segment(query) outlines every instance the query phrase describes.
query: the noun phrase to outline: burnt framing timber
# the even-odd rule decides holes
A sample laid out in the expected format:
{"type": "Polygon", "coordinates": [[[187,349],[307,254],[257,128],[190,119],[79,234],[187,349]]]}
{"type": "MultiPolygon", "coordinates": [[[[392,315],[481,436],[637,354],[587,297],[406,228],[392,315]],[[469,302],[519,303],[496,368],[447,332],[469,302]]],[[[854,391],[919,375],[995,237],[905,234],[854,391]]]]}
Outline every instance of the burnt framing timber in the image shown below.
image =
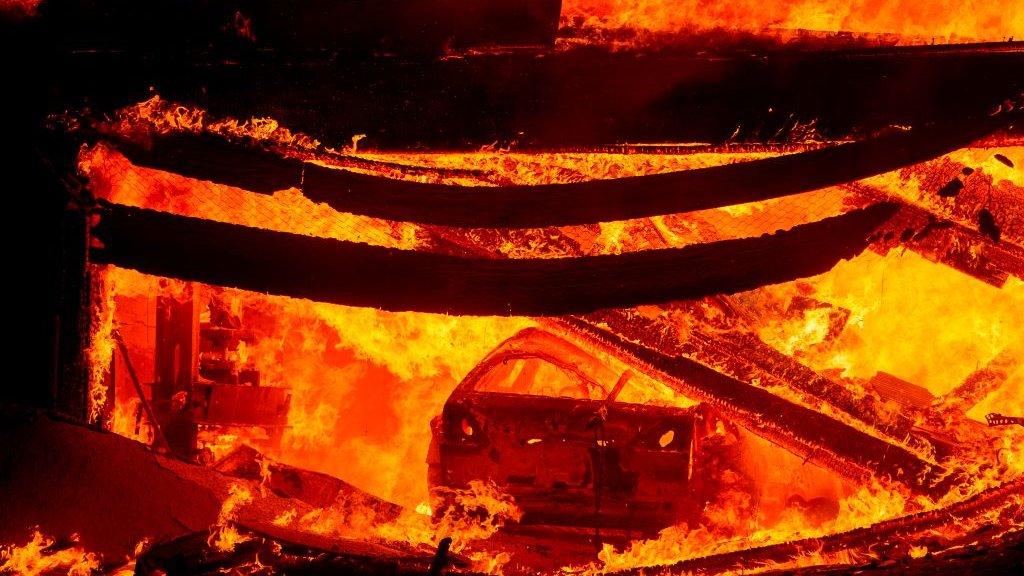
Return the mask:
{"type": "Polygon", "coordinates": [[[847,477],[863,481],[873,475],[880,475],[907,486],[918,494],[943,495],[963,474],[926,461],[907,449],[866,433],[820,412],[795,404],[768,391],[748,384],[682,355],[666,355],[643,344],[631,341],[585,319],[566,317],[557,321],[575,335],[643,366],[645,371],[688,396],[697,398],[718,408],[749,429],[794,453],[847,477]]]}
{"type": "Polygon", "coordinates": [[[415,311],[469,315],[561,315],[740,291],[825,272],[841,259],[854,257],[868,246],[872,232],[894,215],[899,206],[885,202],[766,236],[626,254],[560,259],[513,259],[470,258],[387,248],[246,227],[104,203],[95,210],[100,222],[93,228],[94,244],[90,254],[92,262],[114,264],[152,274],[320,301],[398,311],[415,311]]]}
{"type": "Polygon", "coordinates": [[[684,171],[574,183],[512,186],[488,188],[409,182],[306,164],[302,186],[303,193],[313,201],[324,202],[337,210],[387,219],[461,227],[497,227],[520,228],[572,225],[623,220],[707,209],[781,197],[848,182],[918,163],[960,148],[1007,124],[1005,116],[943,125],[929,126],[861,141],[766,159],[684,171]]]}
{"type": "Polygon", "coordinates": [[[849,182],[921,162],[965,146],[1005,126],[1012,119],[1008,113],[901,131],[860,141],[754,161],[666,173],[570,183],[482,187],[411,182],[328,167],[278,155],[255,146],[228,143],[210,135],[179,134],[157,137],[148,148],[122,142],[117,146],[136,164],[265,193],[298,186],[309,199],[327,204],[336,210],[391,220],[457,227],[491,227],[522,228],[571,225],[613,221],[692,211],[776,198],[849,182]]]}
{"type": "MultiPolygon", "coordinates": [[[[291,51],[284,48],[236,52],[217,44],[165,54],[136,50],[104,50],[100,39],[70,45],[64,31],[44,14],[27,25],[13,53],[33,52],[40,61],[31,73],[44,76],[49,112],[87,109],[102,115],[158,95],[166,101],[204,109],[215,118],[271,117],[292,131],[305,133],[338,150],[351,145],[353,135],[364,134],[360,150],[475,150],[491,144],[518,150],[621,150],[620,145],[664,142],[743,143],[784,143],[809,137],[827,142],[863,137],[894,126],[921,126],[938,118],[955,119],[974,114],[1024,91],[1024,77],[1013,72],[1024,67],[1024,42],[895,48],[864,47],[852,50],[746,49],[700,46],[700,51],[616,52],[593,48],[475,53],[446,58],[411,58],[391,55],[363,56],[326,51],[291,51]]],[[[124,27],[151,32],[125,17],[124,27]]],[[[79,31],[91,30],[77,22],[79,31]]]]}

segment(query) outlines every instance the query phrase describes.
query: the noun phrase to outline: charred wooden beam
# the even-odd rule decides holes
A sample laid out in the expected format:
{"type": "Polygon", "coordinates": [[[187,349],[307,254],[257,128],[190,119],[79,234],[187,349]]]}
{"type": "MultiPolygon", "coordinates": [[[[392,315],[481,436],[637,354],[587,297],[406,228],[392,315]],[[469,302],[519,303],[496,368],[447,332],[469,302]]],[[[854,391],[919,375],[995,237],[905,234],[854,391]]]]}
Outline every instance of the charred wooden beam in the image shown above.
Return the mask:
{"type": "Polygon", "coordinates": [[[861,480],[874,476],[880,476],[906,485],[918,493],[935,495],[944,493],[962,474],[925,460],[907,449],[836,420],[825,414],[793,403],[760,388],[755,387],[684,356],[663,353],[657,344],[658,333],[656,329],[638,332],[629,339],[583,318],[562,318],[558,320],[573,334],[629,360],[687,396],[704,401],[718,408],[745,427],[799,455],[848,477],[861,480]]]}
{"type": "Polygon", "coordinates": [[[622,220],[692,211],[776,198],[849,182],[927,160],[964,146],[1008,123],[1007,115],[924,127],[846,144],[755,161],[685,171],[573,183],[506,186],[491,189],[442,184],[410,182],[307,164],[302,188],[305,195],[315,201],[324,202],[339,211],[403,221],[461,227],[509,227],[520,228],[571,225],[622,220]]]}
{"type": "Polygon", "coordinates": [[[685,171],[573,183],[503,186],[491,188],[412,182],[365,174],[282,157],[255,144],[232,143],[207,135],[177,134],[157,137],[148,148],[122,143],[117,146],[135,163],[264,193],[299,186],[307,197],[341,211],[393,220],[459,227],[508,227],[521,228],[595,223],[691,211],[775,198],[848,182],[933,158],[963,146],[1003,126],[1008,121],[1005,115],[931,126],[840,145],[766,159],[685,171]]]}
{"type": "MultiPolygon", "coordinates": [[[[103,113],[150,98],[155,90],[165,100],[203,108],[216,117],[272,117],[291,130],[305,133],[341,150],[355,134],[366,134],[360,146],[378,150],[473,150],[496,142],[519,149],[587,149],[624,143],[747,142],[789,142],[793,126],[813,123],[814,139],[839,140],[858,137],[894,126],[920,126],[940,118],[961,118],[1024,91],[1024,77],[1007,72],[1024,66],[1024,42],[978,46],[927,47],[905,53],[887,48],[838,53],[830,50],[732,51],[704,45],[701,54],[661,51],[637,53],[579,49],[565,51],[478,53],[464,57],[410,61],[403,57],[345,58],[330,51],[294,54],[271,50],[221,57],[203,41],[198,51],[173,50],[163,57],[132,51],[79,50],[54,61],[45,78],[52,83],[49,112],[87,108],[103,113]]],[[[28,41],[11,44],[26,53],[49,53],[96,29],[80,18],[46,32],[48,0],[41,7],[40,28],[28,41]]],[[[179,42],[199,21],[179,10],[160,14],[160,27],[134,26],[131,31],[149,38],[168,29],[179,42]]]]}
{"type": "Polygon", "coordinates": [[[893,204],[880,204],[766,236],[626,254],[560,259],[512,259],[467,258],[411,251],[262,230],[104,203],[97,211],[100,220],[93,231],[98,242],[90,251],[95,262],[115,264],[153,274],[354,306],[473,315],[558,315],[734,292],[825,272],[841,259],[853,257],[866,247],[868,236],[897,210],[893,204]]]}
{"type": "MultiPolygon", "coordinates": [[[[690,358],[747,382],[759,381],[762,388],[777,385],[795,392],[811,405],[821,402],[847,415],[864,427],[872,429],[877,436],[892,442],[906,442],[925,452],[934,448],[928,441],[912,434],[913,419],[897,417],[896,421],[883,412],[873,395],[857,397],[845,386],[821,375],[798,361],[777,351],[753,334],[740,330],[721,332],[709,330],[691,329],[688,339],[674,348],[690,358]]],[[[623,319],[615,310],[587,316],[592,320],[597,317],[613,326],[620,325],[624,330],[623,319]]],[[[673,348],[660,348],[665,351],[673,348]]]]}
{"type": "Polygon", "coordinates": [[[283,146],[274,146],[248,139],[229,139],[210,133],[177,132],[159,135],[139,141],[108,134],[95,135],[118,150],[135,165],[171,172],[182,176],[224,184],[263,194],[302,186],[304,168],[310,160],[328,162],[336,166],[389,173],[436,178],[452,177],[471,178],[486,183],[491,175],[472,169],[426,167],[367,159],[320,150],[312,151],[289,149],[283,146]]]}
{"type": "MultiPolygon", "coordinates": [[[[887,442],[906,446],[918,454],[935,455],[928,460],[939,460],[950,452],[948,446],[914,430],[916,413],[893,413],[885,411],[875,394],[856,396],[845,386],[821,375],[794,359],[779,352],[740,326],[724,329],[711,324],[701,313],[701,305],[688,306],[684,303],[674,303],[664,309],[686,307],[687,322],[685,330],[663,318],[639,315],[629,310],[604,310],[585,315],[577,320],[601,326],[628,340],[637,341],[668,356],[679,356],[689,358],[726,375],[748,383],[756,382],[759,389],[779,388],[790,391],[802,404],[855,424],[872,435],[887,442]]],[[[729,311],[718,306],[715,311],[714,317],[729,316],[729,311]]]]}
{"type": "Polygon", "coordinates": [[[326,150],[321,146],[314,150],[308,150],[256,141],[250,138],[229,138],[207,132],[173,132],[136,139],[113,133],[106,127],[78,130],[86,140],[99,140],[114,147],[135,165],[171,172],[188,177],[237,187],[253,192],[268,194],[284,189],[301,187],[305,163],[309,161],[321,161],[345,168],[354,168],[382,173],[399,173],[409,176],[426,176],[432,178],[469,178],[487,182],[491,176],[481,170],[465,168],[419,166],[359,157],[326,150]]]}
{"type": "Polygon", "coordinates": [[[303,160],[285,157],[254,142],[231,141],[210,134],[170,133],[155,137],[144,143],[122,140],[116,142],[117,149],[136,165],[168,171],[192,178],[212,181],[261,193],[271,193],[275,191],[300,186],[303,172],[303,160]]]}
{"type": "Polygon", "coordinates": [[[931,261],[943,264],[997,287],[1001,287],[1011,275],[1024,279],[1024,249],[1009,242],[996,242],[979,231],[955,222],[938,217],[923,208],[905,203],[867,187],[859,186],[850,186],[868,204],[880,201],[896,202],[902,204],[899,212],[878,231],[872,245],[873,250],[884,253],[897,246],[908,248],[931,261]]]}
{"type": "Polygon", "coordinates": [[[1011,348],[1001,352],[986,365],[973,372],[959,385],[941,397],[937,403],[936,410],[941,413],[953,412],[963,414],[968,411],[992,392],[1002,386],[1021,363],[1020,351],[1011,348]]]}

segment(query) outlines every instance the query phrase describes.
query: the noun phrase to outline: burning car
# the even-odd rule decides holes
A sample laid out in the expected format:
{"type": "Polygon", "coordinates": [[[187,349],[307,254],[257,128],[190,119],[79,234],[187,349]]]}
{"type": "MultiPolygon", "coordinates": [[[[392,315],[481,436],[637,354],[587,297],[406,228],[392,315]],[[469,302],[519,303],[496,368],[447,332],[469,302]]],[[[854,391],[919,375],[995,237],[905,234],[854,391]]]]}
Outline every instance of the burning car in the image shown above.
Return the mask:
{"type": "Polygon", "coordinates": [[[430,487],[443,503],[448,490],[463,488],[475,480],[490,481],[513,498],[523,511],[522,523],[653,532],[670,525],[695,520],[710,495],[712,483],[697,462],[706,430],[719,424],[718,416],[710,408],[681,398],[660,402],[650,395],[658,384],[631,370],[618,371],[564,339],[536,328],[527,328],[499,345],[466,376],[446,401],[442,413],[432,421],[432,442],[428,458],[430,487]]]}

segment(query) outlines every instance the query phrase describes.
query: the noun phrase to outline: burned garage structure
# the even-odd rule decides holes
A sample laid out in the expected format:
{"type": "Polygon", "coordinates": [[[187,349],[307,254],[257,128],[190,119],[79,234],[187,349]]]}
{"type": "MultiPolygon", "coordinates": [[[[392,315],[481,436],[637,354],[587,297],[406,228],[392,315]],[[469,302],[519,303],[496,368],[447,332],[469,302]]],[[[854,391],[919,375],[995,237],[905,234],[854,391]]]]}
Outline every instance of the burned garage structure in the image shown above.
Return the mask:
{"type": "Polygon", "coordinates": [[[31,218],[9,255],[29,259],[17,310],[30,316],[11,356],[25,372],[0,398],[0,575],[542,574],[1006,574],[1024,564],[1024,49],[1020,11],[941,0],[825,1],[555,0],[131,1],[28,0],[0,5],[5,50],[18,90],[12,90],[12,215],[31,218]]]}

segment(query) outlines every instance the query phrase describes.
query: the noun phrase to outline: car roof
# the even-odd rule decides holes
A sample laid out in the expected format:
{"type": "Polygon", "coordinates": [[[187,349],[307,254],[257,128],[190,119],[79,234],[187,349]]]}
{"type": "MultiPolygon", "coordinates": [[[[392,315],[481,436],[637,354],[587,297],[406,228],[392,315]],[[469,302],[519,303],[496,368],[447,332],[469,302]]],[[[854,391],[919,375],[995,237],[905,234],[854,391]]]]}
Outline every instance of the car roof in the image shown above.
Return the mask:
{"type": "Polygon", "coordinates": [[[525,358],[532,357],[544,359],[552,363],[577,372],[588,380],[604,389],[606,394],[610,392],[620,375],[616,373],[604,363],[575,345],[560,337],[538,328],[526,328],[502,343],[484,358],[464,380],[458,388],[467,393],[494,364],[508,358],[525,358]]]}

